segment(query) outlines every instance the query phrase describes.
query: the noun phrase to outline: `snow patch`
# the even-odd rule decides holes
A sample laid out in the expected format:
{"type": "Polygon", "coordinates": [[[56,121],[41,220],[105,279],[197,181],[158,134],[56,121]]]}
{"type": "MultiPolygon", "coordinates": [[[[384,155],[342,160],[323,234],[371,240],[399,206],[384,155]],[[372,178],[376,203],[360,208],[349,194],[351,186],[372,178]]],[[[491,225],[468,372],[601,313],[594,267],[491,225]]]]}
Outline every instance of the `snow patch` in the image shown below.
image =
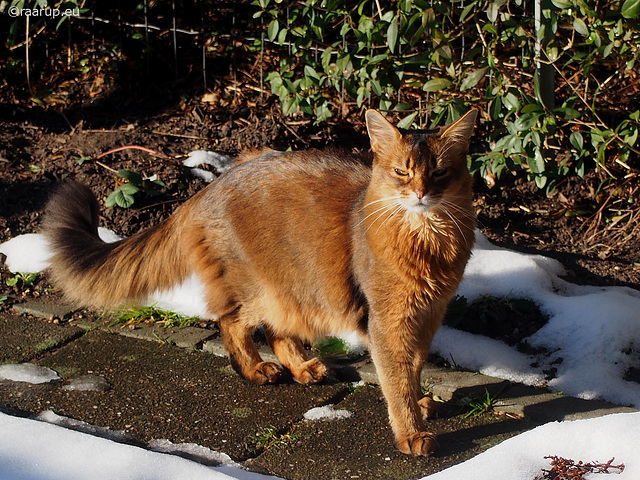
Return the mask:
{"type": "Polygon", "coordinates": [[[347,410],[341,409],[336,409],[333,404],[329,404],[321,407],[316,407],[311,409],[304,414],[304,419],[309,421],[322,420],[339,420],[349,418],[353,416],[353,412],[347,410]]]}
{"type": "Polygon", "coordinates": [[[49,383],[60,378],[56,372],[50,368],[38,365],[26,363],[20,364],[10,364],[0,365],[0,380],[7,380],[35,384],[49,383]]]}
{"type": "Polygon", "coordinates": [[[197,463],[175,455],[168,455],[98,437],[36,420],[13,417],[0,412],[0,480],[87,480],[149,480],[226,480],[230,479],[249,480],[264,480],[277,478],[252,473],[230,467],[224,467],[224,471],[217,467],[211,467],[197,463]]]}
{"type": "Polygon", "coordinates": [[[609,477],[616,480],[635,480],[640,478],[640,413],[610,415],[592,419],[549,423],[509,439],[466,462],[427,477],[430,480],[488,479],[495,480],[528,480],[541,477],[543,468],[549,470],[551,465],[549,460],[543,457],[552,455],[583,462],[606,462],[615,457],[614,465],[622,463],[626,466],[623,472],[609,477]]]}
{"type": "Polygon", "coordinates": [[[111,387],[105,378],[98,375],[89,374],[80,376],[73,379],[66,385],[62,389],[73,391],[106,391],[111,387]]]}
{"type": "Polygon", "coordinates": [[[48,266],[52,254],[50,250],[48,241],[43,235],[37,234],[25,234],[11,239],[1,244],[0,245],[0,252],[6,256],[5,264],[9,271],[14,272],[31,273],[40,272],[48,266]]]}
{"type": "Polygon", "coordinates": [[[218,173],[222,173],[230,168],[234,160],[233,158],[226,155],[215,152],[199,150],[190,152],[187,157],[183,162],[183,165],[190,168],[192,174],[197,177],[209,183],[215,179],[217,175],[209,171],[203,169],[197,168],[200,165],[206,164],[214,167],[218,173]]]}

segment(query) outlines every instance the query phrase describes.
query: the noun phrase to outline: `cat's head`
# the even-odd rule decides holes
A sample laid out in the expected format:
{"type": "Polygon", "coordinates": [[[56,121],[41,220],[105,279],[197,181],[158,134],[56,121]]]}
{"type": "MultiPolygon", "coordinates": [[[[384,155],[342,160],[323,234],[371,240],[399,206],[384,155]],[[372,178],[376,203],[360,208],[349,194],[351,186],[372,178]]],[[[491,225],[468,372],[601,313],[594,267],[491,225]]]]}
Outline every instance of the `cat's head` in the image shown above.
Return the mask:
{"type": "Polygon", "coordinates": [[[458,120],[441,128],[432,130],[410,130],[398,129],[375,110],[367,110],[366,115],[367,128],[374,154],[374,181],[371,186],[379,190],[375,194],[380,197],[394,197],[405,210],[417,213],[426,213],[444,201],[458,203],[461,195],[466,195],[470,198],[470,179],[467,167],[466,155],[477,116],[477,110],[472,110],[458,120]]]}

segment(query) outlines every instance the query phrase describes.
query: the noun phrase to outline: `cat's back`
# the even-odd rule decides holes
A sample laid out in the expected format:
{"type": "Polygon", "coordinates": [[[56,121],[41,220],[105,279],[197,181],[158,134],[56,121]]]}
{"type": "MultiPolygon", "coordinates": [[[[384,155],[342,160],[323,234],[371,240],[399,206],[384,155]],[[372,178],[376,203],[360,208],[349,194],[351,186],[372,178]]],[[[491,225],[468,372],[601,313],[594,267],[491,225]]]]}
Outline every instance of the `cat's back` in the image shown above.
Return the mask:
{"type": "Polygon", "coordinates": [[[345,190],[365,188],[370,179],[371,167],[362,159],[339,149],[315,150],[292,152],[281,152],[270,150],[251,154],[251,159],[230,170],[222,179],[225,185],[243,189],[249,188],[253,185],[263,187],[273,184],[280,186],[285,185],[291,186],[295,182],[307,186],[315,186],[319,183],[325,185],[325,193],[330,187],[341,190],[332,193],[338,194],[345,190]],[[241,184],[248,181],[247,185],[241,184]]]}
{"type": "Polygon", "coordinates": [[[245,214],[258,211],[263,215],[269,215],[276,221],[284,213],[290,215],[297,211],[310,213],[315,210],[322,210],[327,214],[333,212],[338,215],[347,214],[351,207],[362,195],[370,180],[371,168],[363,159],[336,149],[328,150],[311,150],[296,152],[279,152],[268,150],[261,153],[253,154],[251,159],[232,168],[212,184],[204,200],[212,207],[221,208],[226,211],[239,209],[245,214]]]}

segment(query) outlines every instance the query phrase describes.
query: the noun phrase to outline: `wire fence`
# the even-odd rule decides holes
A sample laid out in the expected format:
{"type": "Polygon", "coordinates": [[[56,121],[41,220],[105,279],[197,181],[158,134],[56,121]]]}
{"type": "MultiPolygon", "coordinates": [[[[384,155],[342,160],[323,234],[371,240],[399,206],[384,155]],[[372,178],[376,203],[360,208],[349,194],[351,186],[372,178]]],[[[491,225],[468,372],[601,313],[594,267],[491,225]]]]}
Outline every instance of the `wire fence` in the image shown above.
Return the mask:
{"type": "Polygon", "coordinates": [[[168,1],[143,0],[139,2],[98,2],[71,10],[71,15],[56,17],[45,9],[24,9],[11,15],[7,10],[0,18],[0,30],[8,32],[3,56],[8,60],[2,68],[9,75],[15,70],[25,74],[23,78],[30,84],[54,70],[87,70],[97,62],[120,62],[134,66],[149,77],[159,74],[158,78],[174,81],[199,78],[202,88],[206,89],[212,77],[219,74],[220,57],[230,59],[232,72],[236,48],[252,39],[249,24],[248,6],[242,2],[205,0],[187,1],[174,0],[168,1]]]}

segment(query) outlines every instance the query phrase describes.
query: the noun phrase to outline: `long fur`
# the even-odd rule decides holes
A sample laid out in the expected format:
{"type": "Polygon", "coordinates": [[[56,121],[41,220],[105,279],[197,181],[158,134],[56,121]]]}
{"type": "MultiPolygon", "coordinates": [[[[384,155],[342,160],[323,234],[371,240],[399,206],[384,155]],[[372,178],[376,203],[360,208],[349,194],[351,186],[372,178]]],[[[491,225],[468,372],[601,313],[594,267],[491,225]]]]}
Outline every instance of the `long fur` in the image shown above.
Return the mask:
{"type": "Polygon", "coordinates": [[[90,189],[72,180],[67,180],[61,184],[47,205],[42,232],[47,236],[54,253],[49,271],[54,283],[60,287],[68,299],[79,304],[102,309],[115,307],[124,302],[134,303],[141,301],[158,288],[169,288],[179,283],[189,273],[179,233],[185,214],[178,213],[156,226],[131,237],[114,243],[105,243],[98,237],[99,204],[90,189]]]}

